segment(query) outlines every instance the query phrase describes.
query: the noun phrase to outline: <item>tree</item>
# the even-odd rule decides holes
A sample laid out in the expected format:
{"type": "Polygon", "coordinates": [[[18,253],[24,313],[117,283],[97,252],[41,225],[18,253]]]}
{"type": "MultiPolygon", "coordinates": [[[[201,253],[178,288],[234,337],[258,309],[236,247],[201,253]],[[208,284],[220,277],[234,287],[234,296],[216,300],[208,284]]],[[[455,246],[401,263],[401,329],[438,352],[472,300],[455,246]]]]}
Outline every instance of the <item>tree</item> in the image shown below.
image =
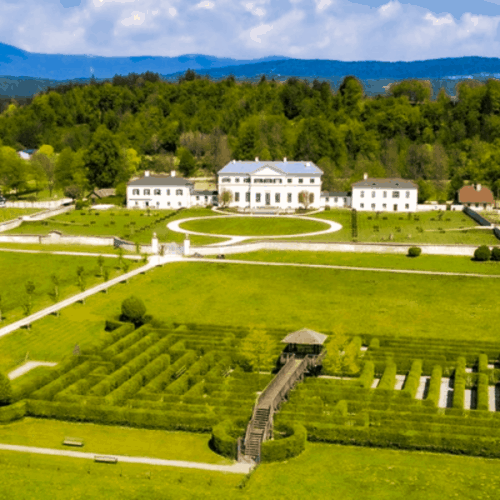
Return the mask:
{"type": "MultiPolygon", "coordinates": [[[[56,274],[52,274],[51,276],[51,280],[53,285],[53,288],[51,292],[49,292],[49,295],[54,303],[57,303],[59,300],[59,290],[60,282],[59,278],[56,274]]],[[[56,316],[59,316],[59,311],[56,311],[56,316]]]]}
{"type": "Polygon", "coordinates": [[[312,202],[313,193],[309,193],[308,191],[304,190],[299,193],[299,203],[303,204],[305,209],[307,210],[309,206],[312,202]]]}
{"type": "Polygon", "coordinates": [[[395,98],[405,96],[413,103],[422,102],[427,99],[430,99],[432,92],[432,87],[430,81],[410,80],[406,80],[396,84],[391,85],[390,92],[395,98]]]}
{"type": "Polygon", "coordinates": [[[219,193],[218,198],[219,204],[220,204],[224,207],[225,207],[230,204],[233,200],[233,195],[232,191],[224,189],[223,189],[221,193],[219,193]]]}
{"type": "Polygon", "coordinates": [[[146,313],[146,307],[142,300],[135,296],[131,296],[123,301],[121,306],[122,318],[133,323],[137,326],[142,324],[144,317],[146,313]]]}
{"type": "Polygon", "coordinates": [[[42,145],[30,160],[36,170],[43,172],[51,198],[56,182],[56,161],[53,148],[49,145],[42,145]]]}
{"type": "Polygon", "coordinates": [[[342,377],[347,373],[351,374],[357,372],[359,368],[357,363],[358,351],[358,345],[354,342],[349,342],[349,338],[340,327],[338,330],[331,335],[326,346],[327,354],[323,361],[323,367],[330,373],[341,373],[342,377]]]}
{"type": "Polygon", "coordinates": [[[26,171],[25,160],[20,159],[13,147],[3,146],[0,149],[0,185],[2,185],[4,194],[6,194],[12,190],[16,190],[16,193],[26,185],[26,171]]]}
{"type": "Polygon", "coordinates": [[[9,405],[12,401],[12,390],[10,381],[6,375],[0,372],[0,406],[9,405]]]}
{"type": "Polygon", "coordinates": [[[255,328],[250,331],[243,341],[241,347],[240,352],[247,360],[254,371],[256,370],[260,375],[261,368],[272,368],[273,364],[275,345],[272,339],[265,330],[255,328]]]}
{"type": "Polygon", "coordinates": [[[181,146],[176,150],[176,155],[179,159],[179,168],[181,172],[184,176],[188,177],[192,176],[195,172],[196,168],[196,160],[188,149],[181,146]]]}
{"type": "MultiPolygon", "coordinates": [[[[77,284],[80,289],[81,292],[84,292],[86,289],[85,270],[83,266],[78,266],[76,271],[77,275],[77,284]]],[[[85,303],[85,298],[83,298],[81,303],[85,303]]]]}
{"type": "Polygon", "coordinates": [[[118,181],[124,177],[126,160],[123,156],[121,148],[117,138],[113,133],[108,130],[105,125],[100,125],[95,132],[88,148],[84,155],[85,166],[88,170],[88,180],[92,188],[109,188],[114,186],[118,181]]]}
{"type": "MultiPolygon", "coordinates": [[[[102,277],[103,275],[103,281],[106,282],[109,280],[110,275],[110,271],[109,267],[104,267],[102,277]]],[[[108,293],[108,289],[106,288],[105,287],[105,291],[106,295],[108,293]]]]}
{"type": "Polygon", "coordinates": [[[74,201],[82,196],[82,192],[80,187],[77,185],[73,184],[66,187],[65,187],[64,191],[64,195],[70,198],[74,201]]]}
{"type": "Polygon", "coordinates": [[[97,260],[100,272],[100,276],[102,277],[103,275],[104,259],[105,258],[101,255],[100,254],[97,260]]]}

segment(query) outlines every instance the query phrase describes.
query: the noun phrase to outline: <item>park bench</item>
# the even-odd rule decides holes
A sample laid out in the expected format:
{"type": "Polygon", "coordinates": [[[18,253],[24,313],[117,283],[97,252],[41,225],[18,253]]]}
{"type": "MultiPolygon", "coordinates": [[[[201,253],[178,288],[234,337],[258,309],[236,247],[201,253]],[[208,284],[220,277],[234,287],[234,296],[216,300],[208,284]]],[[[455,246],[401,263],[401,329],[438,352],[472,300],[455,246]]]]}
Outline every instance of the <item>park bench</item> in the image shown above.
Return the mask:
{"type": "Polygon", "coordinates": [[[80,447],[84,446],[84,442],[82,439],[78,438],[69,437],[65,437],[62,444],[67,446],[71,446],[80,447]]]}
{"type": "Polygon", "coordinates": [[[94,461],[98,463],[110,463],[116,464],[118,461],[117,457],[111,456],[95,455],[94,457],[94,461]]]}
{"type": "Polygon", "coordinates": [[[186,371],[187,367],[185,364],[184,366],[177,371],[174,376],[174,379],[176,379],[180,377],[186,371]]]}

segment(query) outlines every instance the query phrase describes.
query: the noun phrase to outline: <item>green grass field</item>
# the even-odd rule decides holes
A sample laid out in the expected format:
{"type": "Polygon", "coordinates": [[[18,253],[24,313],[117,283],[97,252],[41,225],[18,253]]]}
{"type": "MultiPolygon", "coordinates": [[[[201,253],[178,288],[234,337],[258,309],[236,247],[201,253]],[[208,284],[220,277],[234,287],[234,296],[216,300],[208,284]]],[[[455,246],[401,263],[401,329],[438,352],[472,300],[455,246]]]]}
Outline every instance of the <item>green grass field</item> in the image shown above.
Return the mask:
{"type": "MultiPolygon", "coordinates": [[[[96,254],[108,254],[119,255],[120,251],[112,246],[102,246],[80,245],[52,244],[35,244],[13,243],[0,243],[0,249],[9,249],[34,250],[44,252],[80,252],[96,254]]],[[[124,254],[136,254],[136,252],[129,252],[124,249],[124,254]]]]}
{"type": "MultiPolygon", "coordinates": [[[[449,211],[443,213],[441,221],[437,212],[420,212],[415,214],[419,220],[414,220],[414,215],[410,221],[407,214],[387,213],[381,214],[377,220],[375,213],[367,212],[358,212],[358,242],[388,242],[411,243],[460,244],[479,245],[484,244],[495,245],[500,243],[491,230],[487,229],[474,229],[481,227],[472,219],[461,212],[449,211]],[[451,230],[464,228],[464,230],[451,230]],[[378,225],[378,231],[374,228],[378,225]],[[418,228],[422,229],[421,233],[418,228]]],[[[343,229],[337,232],[310,237],[304,236],[299,239],[309,241],[328,241],[335,242],[352,241],[351,222],[351,212],[347,210],[336,209],[319,213],[310,217],[315,218],[333,220],[342,224],[343,229]]]]}
{"type": "Polygon", "coordinates": [[[500,485],[498,474],[498,461],[469,457],[308,443],[305,452],[298,457],[282,463],[261,465],[248,480],[238,474],[233,474],[176,468],[129,464],[106,465],[80,459],[34,455],[0,451],[0,499],[22,500],[35,498],[41,500],[92,499],[104,496],[110,500],[149,499],[153,500],[221,498],[235,500],[290,498],[358,500],[363,497],[378,500],[450,500],[454,499],[481,500],[497,499],[500,485]]]}
{"type": "MultiPolygon", "coordinates": [[[[104,280],[99,275],[100,271],[97,258],[53,255],[47,254],[35,254],[0,252],[0,269],[2,269],[2,321],[0,326],[4,326],[24,317],[23,303],[27,297],[25,284],[29,279],[35,283],[32,313],[54,304],[49,295],[53,290],[51,275],[56,274],[60,279],[59,294],[60,300],[80,292],[77,279],[77,268],[82,265],[85,270],[84,275],[87,289],[104,280]]],[[[117,276],[123,272],[119,267],[119,262],[117,258],[105,259],[104,266],[110,269],[110,279],[117,276]]],[[[130,265],[129,271],[141,264],[137,261],[127,260],[130,265]]]]}
{"type": "Polygon", "coordinates": [[[330,227],[326,224],[318,221],[311,220],[269,217],[238,217],[228,218],[220,217],[189,221],[181,224],[181,228],[195,232],[224,235],[255,236],[278,235],[286,235],[308,233],[325,230],[330,227]]]}
{"type": "Polygon", "coordinates": [[[206,434],[170,432],[156,430],[140,429],[69,422],[31,418],[24,418],[23,420],[0,426],[0,443],[40,447],[64,450],[75,449],[90,453],[136,456],[217,464],[222,465],[231,464],[231,461],[213,452],[208,445],[210,436],[206,434]],[[61,444],[66,437],[75,437],[84,441],[84,446],[80,448],[72,448],[61,444]]]}
{"type": "Polygon", "coordinates": [[[330,265],[391,269],[401,269],[443,272],[468,273],[491,275],[500,275],[500,263],[494,261],[476,262],[469,257],[453,256],[422,255],[417,258],[412,258],[399,254],[381,254],[371,253],[337,252],[281,251],[264,250],[239,254],[229,254],[225,257],[229,259],[264,262],[273,262],[330,265]]]}
{"type": "Polygon", "coordinates": [[[85,304],[75,304],[63,310],[60,317],[48,316],[34,323],[31,331],[20,330],[0,339],[0,370],[12,369],[29,353],[32,360],[57,361],[71,352],[75,344],[92,340],[103,334],[104,319],[118,317],[122,300],[133,293],[142,297],[150,314],[168,321],[247,326],[256,325],[279,328],[297,329],[305,326],[325,333],[341,327],[349,334],[373,334],[438,338],[496,340],[498,336],[497,323],[499,280],[468,277],[449,277],[371,272],[193,262],[169,264],[133,278],[127,283],[112,287],[107,294],[99,294],[88,298],[85,304]]]}
{"type": "Polygon", "coordinates": [[[14,219],[23,216],[28,215],[42,211],[41,209],[36,209],[14,208],[10,208],[2,207],[0,210],[0,223],[14,219]]]}
{"type": "MultiPolygon", "coordinates": [[[[144,244],[150,243],[154,232],[156,233],[160,241],[167,243],[172,242],[181,243],[185,238],[184,234],[170,231],[166,226],[171,221],[188,217],[204,216],[209,217],[218,215],[214,212],[205,208],[197,208],[177,211],[155,210],[150,211],[121,209],[117,207],[109,210],[100,211],[87,209],[65,213],[43,221],[25,222],[17,228],[6,232],[5,234],[37,234],[44,235],[56,229],[66,235],[99,236],[116,236],[127,240],[144,244]]],[[[192,244],[201,245],[219,242],[225,240],[208,236],[196,236],[191,238],[192,244]]]]}

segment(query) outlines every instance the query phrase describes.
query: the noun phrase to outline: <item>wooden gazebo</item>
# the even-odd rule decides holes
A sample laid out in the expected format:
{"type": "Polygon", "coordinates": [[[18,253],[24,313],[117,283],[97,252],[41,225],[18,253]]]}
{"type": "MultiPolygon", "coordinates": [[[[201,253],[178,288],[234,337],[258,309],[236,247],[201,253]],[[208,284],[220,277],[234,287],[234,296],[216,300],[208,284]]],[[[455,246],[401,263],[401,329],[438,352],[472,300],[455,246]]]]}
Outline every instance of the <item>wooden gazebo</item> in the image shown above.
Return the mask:
{"type": "Polygon", "coordinates": [[[327,352],[323,349],[323,345],[328,336],[309,329],[304,328],[286,336],[281,342],[287,344],[287,346],[282,353],[280,359],[281,364],[285,364],[292,355],[296,358],[303,358],[307,356],[318,360],[319,362],[327,352]]]}

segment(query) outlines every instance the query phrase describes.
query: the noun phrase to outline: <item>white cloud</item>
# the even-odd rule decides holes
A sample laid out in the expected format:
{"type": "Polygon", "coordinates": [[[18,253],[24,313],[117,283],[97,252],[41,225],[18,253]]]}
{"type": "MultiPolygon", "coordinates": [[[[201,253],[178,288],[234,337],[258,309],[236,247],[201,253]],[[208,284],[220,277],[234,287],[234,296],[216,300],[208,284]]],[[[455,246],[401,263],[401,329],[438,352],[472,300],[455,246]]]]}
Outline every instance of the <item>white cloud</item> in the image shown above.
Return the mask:
{"type": "Polygon", "coordinates": [[[144,23],[146,19],[146,14],[142,12],[134,11],[131,16],[126,18],[121,21],[121,24],[125,26],[136,25],[140,25],[144,23]]]}
{"type": "Polygon", "coordinates": [[[316,4],[316,7],[318,11],[321,11],[327,7],[332,3],[332,0],[315,0],[316,4]]]}
{"type": "Polygon", "coordinates": [[[453,18],[450,14],[446,14],[445,16],[441,17],[440,18],[436,17],[430,13],[427,13],[424,18],[424,19],[428,20],[432,22],[432,24],[439,26],[439,25],[450,24],[455,24],[453,18]]]}
{"type": "Polygon", "coordinates": [[[213,9],[215,5],[214,3],[208,0],[202,0],[202,1],[198,3],[195,7],[197,9],[202,9],[200,8],[209,9],[213,9]]]}
{"type": "Polygon", "coordinates": [[[267,33],[273,29],[273,25],[261,25],[259,26],[254,28],[250,30],[250,38],[254,41],[260,44],[263,41],[259,37],[267,33]]]}
{"type": "Polygon", "coordinates": [[[177,16],[177,9],[174,7],[170,7],[168,10],[169,13],[171,17],[173,17],[177,16]]]}
{"type": "Polygon", "coordinates": [[[388,17],[393,16],[399,12],[401,8],[401,4],[396,0],[394,1],[392,0],[387,3],[379,7],[378,10],[381,16],[388,17]]]}

